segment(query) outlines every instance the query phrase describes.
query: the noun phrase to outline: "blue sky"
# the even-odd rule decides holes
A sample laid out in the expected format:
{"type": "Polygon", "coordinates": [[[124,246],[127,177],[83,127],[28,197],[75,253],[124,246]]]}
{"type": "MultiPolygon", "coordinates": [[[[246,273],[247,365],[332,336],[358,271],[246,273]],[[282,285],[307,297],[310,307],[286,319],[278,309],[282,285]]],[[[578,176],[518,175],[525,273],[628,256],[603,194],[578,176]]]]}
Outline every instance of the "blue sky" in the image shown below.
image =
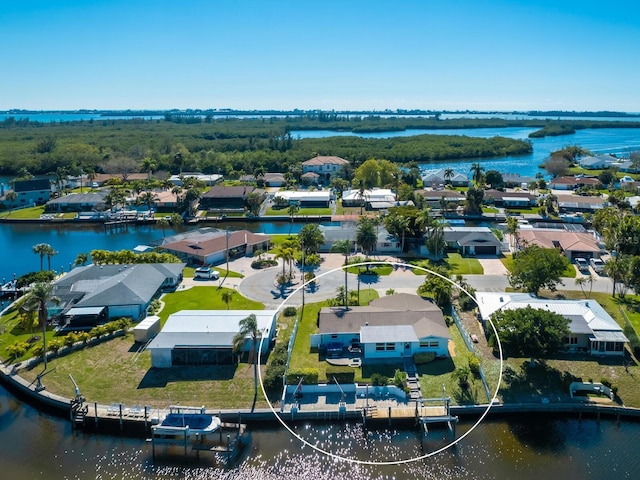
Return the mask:
{"type": "Polygon", "coordinates": [[[535,109],[640,111],[640,3],[629,0],[592,1],[422,0],[409,1],[163,0],[0,0],[0,30],[4,44],[0,52],[0,109],[166,109],[170,108],[303,109],[431,109],[524,110],[535,109]]]}

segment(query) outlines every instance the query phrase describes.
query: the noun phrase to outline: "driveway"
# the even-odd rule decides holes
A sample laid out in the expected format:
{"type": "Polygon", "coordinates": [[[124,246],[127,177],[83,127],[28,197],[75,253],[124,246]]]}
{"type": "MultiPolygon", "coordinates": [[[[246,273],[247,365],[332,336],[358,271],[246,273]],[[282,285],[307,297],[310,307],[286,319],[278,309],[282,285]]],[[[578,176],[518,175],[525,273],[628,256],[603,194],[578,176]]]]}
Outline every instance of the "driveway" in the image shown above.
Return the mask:
{"type": "Polygon", "coordinates": [[[496,258],[478,258],[478,260],[482,266],[484,275],[507,275],[508,271],[500,259],[496,258]]]}

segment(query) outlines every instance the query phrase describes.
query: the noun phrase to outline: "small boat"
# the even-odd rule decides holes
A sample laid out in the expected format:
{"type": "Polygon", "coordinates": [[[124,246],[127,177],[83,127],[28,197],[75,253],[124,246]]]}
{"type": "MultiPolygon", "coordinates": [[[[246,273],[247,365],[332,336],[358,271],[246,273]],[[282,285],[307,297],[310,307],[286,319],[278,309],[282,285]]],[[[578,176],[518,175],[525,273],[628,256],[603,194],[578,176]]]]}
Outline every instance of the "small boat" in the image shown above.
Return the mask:
{"type": "Polygon", "coordinates": [[[205,436],[214,432],[221,428],[221,421],[219,417],[205,413],[204,408],[190,407],[170,407],[170,411],[165,417],[160,424],[152,427],[154,437],[158,438],[169,439],[181,438],[194,436],[201,437],[205,436]]]}

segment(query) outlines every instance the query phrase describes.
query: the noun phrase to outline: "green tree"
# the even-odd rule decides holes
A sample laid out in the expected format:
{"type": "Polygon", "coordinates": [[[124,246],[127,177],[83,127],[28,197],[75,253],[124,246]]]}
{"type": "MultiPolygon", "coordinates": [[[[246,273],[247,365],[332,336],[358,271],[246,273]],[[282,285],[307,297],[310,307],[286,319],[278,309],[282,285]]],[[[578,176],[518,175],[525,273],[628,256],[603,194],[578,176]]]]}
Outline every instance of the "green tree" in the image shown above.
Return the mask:
{"type": "Polygon", "coordinates": [[[510,243],[513,249],[517,249],[519,242],[518,234],[519,230],[519,225],[518,221],[516,217],[511,216],[507,218],[506,225],[506,231],[510,236],[510,243]]]}
{"type": "Polygon", "coordinates": [[[472,178],[475,188],[482,188],[484,185],[484,168],[478,163],[474,163],[471,167],[472,178]]]}
{"type": "Polygon", "coordinates": [[[156,161],[149,157],[145,157],[142,161],[142,171],[147,173],[147,179],[150,180],[154,170],[158,167],[157,166],[156,161]]]}
{"type": "Polygon", "coordinates": [[[45,243],[41,243],[34,245],[32,248],[33,253],[39,255],[40,259],[40,272],[41,270],[42,272],[43,268],[44,257],[48,255],[48,252],[53,249],[52,248],[49,244],[45,243]]]}
{"type": "Polygon", "coordinates": [[[504,187],[504,182],[502,174],[496,170],[488,170],[485,175],[485,182],[495,189],[499,189],[504,187]]]}
{"type": "Polygon", "coordinates": [[[298,212],[301,208],[296,204],[292,204],[288,207],[287,211],[290,218],[290,223],[289,236],[291,236],[293,221],[294,217],[298,212]]]}
{"type": "Polygon", "coordinates": [[[593,275],[589,274],[589,275],[577,277],[575,280],[575,284],[579,286],[581,286],[580,287],[585,298],[589,298],[592,292],[592,290],[594,279],[593,275]],[[589,284],[589,291],[588,296],[585,292],[585,285],[589,284]]]}
{"type": "Polygon", "coordinates": [[[356,243],[362,248],[366,255],[368,255],[373,251],[374,251],[377,245],[377,238],[374,221],[368,217],[362,217],[357,221],[356,238],[356,243]]]}
{"type": "Polygon", "coordinates": [[[47,257],[48,265],[48,270],[51,270],[51,257],[57,255],[59,252],[55,250],[51,245],[45,244],[48,247],[45,249],[45,253],[47,257]]]}
{"type": "Polygon", "coordinates": [[[47,368],[47,358],[46,354],[47,350],[46,343],[46,328],[49,315],[47,305],[50,303],[59,304],[60,300],[58,297],[53,295],[53,284],[46,282],[39,282],[35,284],[27,294],[24,303],[28,309],[37,309],[38,313],[38,318],[39,324],[42,328],[43,335],[44,369],[45,371],[47,368]]]}
{"type": "Polygon", "coordinates": [[[427,273],[425,280],[418,288],[418,293],[423,296],[428,296],[432,297],[434,301],[440,308],[444,308],[451,303],[452,283],[448,280],[449,276],[449,272],[446,268],[438,266],[431,266],[430,269],[437,274],[427,273]]]}
{"type": "Polygon", "coordinates": [[[306,224],[300,231],[298,234],[298,239],[300,247],[304,250],[306,256],[318,252],[320,248],[324,243],[325,239],[324,235],[317,224],[306,224]]]}
{"type": "Polygon", "coordinates": [[[434,222],[428,229],[426,238],[425,245],[435,260],[440,260],[444,254],[446,243],[444,236],[444,228],[442,223],[438,222],[434,222]]]}
{"type": "Polygon", "coordinates": [[[257,356],[257,346],[258,342],[261,337],[261,334],[258,328],[257,319],[254,313],[250,315],[239,322],[240,331],[233,337],[233,351],[237,353],[243,350],[247,337],[251,340],[251,347],[248,361],[253,363],[254,371],[254,396],[251,411],[253,414],[257,400],[258,387],[257,356]]]}
{"type": "MultiPolygon", "coordinates": [[[[491,318],[498,334],[503,350],[507,356],[530,357],[530,363],[533,367],[535,358],[546,358],[554,354],[564,346],[565,338],[569,336],[569,320],[559,314],[542,309],[537,309],[527,306],[527,308],[499,310],[493,314],[491,318]]],[[[493,337],[489,342],[496,345],[497,341],[493,337]]]]}
{"type": "Polygon", "coordinates": [[[222,300],[227,306],[228,311],[230,308],[230,304],[233,298],[235,292],[234,291],[229,289],[222,290],[221,297],[222,300]]]}
{"type": "Polygon", "coordinates": [[[251,215],[255,216],[259,216],[261,206],[264,199],[263,195],[255,191],[250,193],[247,197],[246,201],[248,210],[251,215]]]}
{"type": "Polygon", "coordinates": [[[76,257],[74,264],[76,266],[85,266],[89,260],[89,254],[87,253],[79,253],[76,257]]]}
{"type": "Polygon", "coordinates": [[[451,179],[454,177],[455,173],[454,169],[450,168],[446,168],[444,171],[443,178],[445,182],[445,184],[450,185],[451,183],[451,179]]]}
{"type": "Polygon", "coordinates": [[[479,188],[470,187],[467,191],[466,196],[466,200],[464,210],[466,215],[482,215],[482,203],[484,196],[484,191],[479,188]]]}
{"type": "Polygon", "coordinates": [[[348,308],[348,295],[345,293],[348,292],[347,281],[347,273],[348,257],[351,250],[351,241],[348,239],[343,239],[345,240],[336,241],[331,247],[330,251],[343,254],[345,259],[343,268],[344,272],[344,304],[345,308],[348,308]]]}
{"type": "Polygon", "coordinates": [[[524,290],[537,296],[540,289],[545,288],[555,292],[558,283],[561,283],[561,275],[569,264],[567,258],[560,253],[557,249],[542,248],[535,244],[531,244],[514,254],[511,269],[509,276],[509,282],[512,287],[524,290]]]}

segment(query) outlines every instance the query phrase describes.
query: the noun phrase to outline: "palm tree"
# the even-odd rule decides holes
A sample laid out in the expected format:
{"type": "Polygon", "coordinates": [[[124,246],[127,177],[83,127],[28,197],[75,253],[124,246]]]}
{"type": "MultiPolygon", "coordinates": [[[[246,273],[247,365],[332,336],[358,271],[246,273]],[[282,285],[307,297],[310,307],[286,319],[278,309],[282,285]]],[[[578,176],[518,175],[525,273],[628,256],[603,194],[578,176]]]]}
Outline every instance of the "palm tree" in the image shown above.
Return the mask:
{"type": "MultiPolygon", "coordinates": [[[[279,251],[275,256],[275,259],[282,259],[283,263],[283,269],[282,276],[284,281],[286,277],[286,264],[290,264],[295,255],[294,249],[290,247],[282,247],[279,251]]],[[[291,266],[290,268],[290,276],[291,274],[291,266]]]]}
{"type": "Polygon", "coordinates": [[[160,198],[154,193],[150,191],[147,191],[140,194],[137,199],[137,203],[140,205],[146,205],[150,211],[152,210],[155,204],[160,198]]]}
{"type": "Polygon", "coordinates": [[[580,286],[580,287],[585,298],[589,298],[592,292],[593,282],[594,282],[594,278],[592,274],[588,274],[590,275],[581,276],[575,279],[575,284],[580,286]],[[588,283],[590,287],[589,289],[589,293],[588,295],[585,293],[584,286],[588,283]]]}
{"type": "Polygon", "coordinates": [[[436,261],[441,259],[445,249],[446,245],[444,237],[444,229],[443,225],[439,222],[435,222],[428,228],[427,235],[427,239],[425,244],[436,261]]]}
{"type": "Polygon", "coordinates": [[[42,326],[43,336],[43,348],[44,370],[47,370],[46,327],[49,314],[48,315],[47,304],[49,303],[60,304],[60,299],[52,294],[53,290],[53,284],[48,282],[37,282],[31,289],[26,296],[26,299],[24,303],[28,309],[37,307],[39,324],[42,326]]]}
{"type": "Polygon", "coordinates": [[[444,171],[443,177],[445,181],[445,184],[451,184],[451,179],[454,177],[455,173],[453,169],[451,168],[446,168],[444,171]]]}
{"type": "Polygon", "coordinates": [[[44,270],[43,269],[43,263],[44,257],[49,254],[47,253],[53,248],[48,244],[44,243],[35,244],[32,248],[33,253],[38,254],[40,257],[40,271],[44,270]]]}
{"type": "Polygon", "coordinates": [[[229,310],[229,305],[232,300],[234,293],[234,291],[229,289],[225,289],[221,294],[221,298],[223,302],[227,305],[227,309],[229,310]]]}
{"type": "Polygon", "coordinates": [[[249,316],[239,321],[240,331],[233,337],[233,351],[237,353],[242,351],[246,342],[246,338],[249,337],[251,341],[251,347],[248,360],[253,363],[254,369],[254,397],[251,411],[253,414],[257,400],[257,384],[258,380],[257,363],[257,346],[258,340],[262,337],[258,327],[256,315],[251,313],[249,316]]]}
{"type": "Polygon", "coordinates": [[[356,237],[356,242],[362,249],[367,256],[376,249],[377,241],[377,236],[374,227],[374,223],[373,219],[366,217],[361,217],[357,224],[356,237]]]}
{"type": "Polygon", "coordinates": [[[89,254],[87,253],[79,253],[76,258],[75,263],[74,261],[75,266],[85,266],[89,259],[89,254]]]}
{"type": "MultiPolygon", "coordinates": [[[[348,293],[347,280],[347,273],[348,258],[351,248],[351,241],[348,239],[343,239],[335,242],[331,247],[330,251],[343,254],[345,258],[345,260],[343,268],[345,277],[344,282],[344,291],[348,293]]],[[[348,308],[348,295],[345,294],[344,297],[345,308],[349,309],[348,308]]]]}
{"type": "Polygon", "coordinates": [[[147,179],[150,180],[153,172],[156,169],[157,165],[155,161],[151,158],[149,157],[145,157],[142,161],[142,171],[147,173],[148,174],[147,179]]]}
{"type": "Polygon", "coordinates": [[[518,239],[519,223],[515,217],[508,217],[506,224],[506,231],[510,236],[510,240],[514,249],[518,246],[519,242],[518,239]]]}
{"type": "Polygon", "coordinates": [[[47,244],[47,247],[45,253],[47,257],[48,263],[48,270],[51,270],[51,257],[58,254],[59,252],[54,249],[54,248],[47,244]]]}
{"type": "Polygon", "coordinates": [[[163,238],[165,238],[165,229],[169,227],[170,223],[170,220],[165,217],[161,217],[161,218],[156,219],[155,224],[161,228],[163,234],[163,238]]]}
{"type": "Polygon", "coordinates": [[[290,218],[290,223],[289,236],[291,236],[292,227],[293,221],[294,216],[297,214],[300,209],[300,207],[296,204],[292,204],[288,207],[287,211],[290,218]]]}
{"type": "Polygon", "coordinates": [[[483,183],[483,179],[484,175],[483,176],[484,169],[479,163],[475,163],[471,165],[472,179],[476,187],[479,186],[483,183]]]}

